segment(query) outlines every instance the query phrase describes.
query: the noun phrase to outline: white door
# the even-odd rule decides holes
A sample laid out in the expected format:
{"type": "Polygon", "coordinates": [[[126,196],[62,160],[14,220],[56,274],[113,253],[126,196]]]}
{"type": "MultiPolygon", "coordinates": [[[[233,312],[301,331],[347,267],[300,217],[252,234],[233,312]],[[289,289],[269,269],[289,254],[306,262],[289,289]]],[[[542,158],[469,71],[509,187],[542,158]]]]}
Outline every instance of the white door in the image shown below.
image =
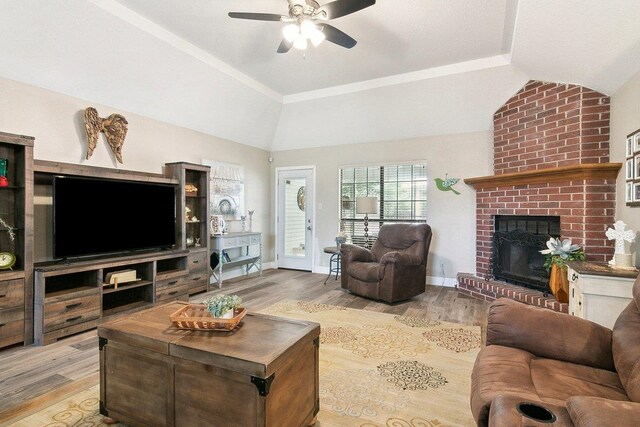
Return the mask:
{"type": "Polygon", "coordinates": [[[278,242],[277,261],[278,268],[312,271],[313,259],[313,230],[314,226],[313,219],[314,209],[313,168],[301,168],[299,169],[277,169],[278,180],[277,201],[278,210],[277,219],[277,238],[278,242]]]}

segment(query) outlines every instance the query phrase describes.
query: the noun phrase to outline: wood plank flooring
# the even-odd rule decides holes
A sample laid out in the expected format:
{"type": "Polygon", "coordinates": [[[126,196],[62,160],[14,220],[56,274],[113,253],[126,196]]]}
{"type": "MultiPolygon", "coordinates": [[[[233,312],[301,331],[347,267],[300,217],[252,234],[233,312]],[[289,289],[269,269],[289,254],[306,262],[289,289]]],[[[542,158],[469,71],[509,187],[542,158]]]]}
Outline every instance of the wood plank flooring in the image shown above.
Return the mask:
{"type": "MultiPolygon", "coordinates": [[[[488,303],[458,293],[455,288],[427,285],[425,293],[408,301],[392,305],[368,300],[351,294],[341,289],[339,280],[330,279],[323,285],[326,275],[282,269],[265,271],[262,276],[254,275],[224,281],[223,288],[193,296],[190,301],[199,302],[211,295],[222,293],[239,295],[243,300],[243,305],[254,311],[263,309],[284,299],[292,299],[415,317],[427,317],[440,320],[481,326],[484,336],[488,303]]],[[[99,381],[99,360],[97,335],[94,329],[59,341],[47,346],[14,347],[0,351],[0,425],[8,425],[11,421],[28,415],[78,392],[99,381]]]]}

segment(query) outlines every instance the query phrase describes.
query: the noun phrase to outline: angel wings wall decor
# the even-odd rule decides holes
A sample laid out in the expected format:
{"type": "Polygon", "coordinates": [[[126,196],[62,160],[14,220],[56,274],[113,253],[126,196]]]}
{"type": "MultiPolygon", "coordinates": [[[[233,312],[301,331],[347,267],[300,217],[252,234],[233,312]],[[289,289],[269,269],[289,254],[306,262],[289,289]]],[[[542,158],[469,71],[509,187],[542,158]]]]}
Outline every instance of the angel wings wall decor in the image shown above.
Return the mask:
{"type": "Polygon", "coordinates": [[[106,118],[100,118],[96,109],[92,107],[87,107],[84,113],[84,121],[88,144],[86,157],[87,161],[91,156],[97,144],[100,132],[104,132],[108,143],[114,155],[119,163],[123,164],[122,153],[122,149],[128,128],[128,123],[124,116],[117,114],[112,114],[106,118]]]}

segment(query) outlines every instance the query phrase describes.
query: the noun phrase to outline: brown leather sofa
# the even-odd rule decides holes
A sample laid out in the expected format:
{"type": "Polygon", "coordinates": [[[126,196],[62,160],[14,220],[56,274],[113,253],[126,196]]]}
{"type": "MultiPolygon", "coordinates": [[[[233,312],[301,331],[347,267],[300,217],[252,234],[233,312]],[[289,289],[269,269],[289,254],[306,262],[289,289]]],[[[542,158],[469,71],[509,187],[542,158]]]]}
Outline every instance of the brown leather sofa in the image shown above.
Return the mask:
{"type": "Polygon", "coordinates": [[[633,285],[633,300],[619,316],[612,330],[580,318],[504,299],[497,300],[490,306],[486,339],[488,345],[479,352],[472,372],[471,407],[477,426],[516,426],[523,425],[578,426],[640,426],[640,332],[640,276],[633,285]],[[539,424],[522,415],[516,408],[518,402],[531,402],[550,409],[558,418],[552,424],[539,424]]]}
{"type": "Polygon", "coordinates": [[[380,227],[378,236],[371,250],[355,245],[349,244],[341,244],[341,287],[353,293],[364,297],[391,303],[408,299],[425,292],[427,258],[432,235],[430,226],[426,224],[385,224],[380,227]]]}

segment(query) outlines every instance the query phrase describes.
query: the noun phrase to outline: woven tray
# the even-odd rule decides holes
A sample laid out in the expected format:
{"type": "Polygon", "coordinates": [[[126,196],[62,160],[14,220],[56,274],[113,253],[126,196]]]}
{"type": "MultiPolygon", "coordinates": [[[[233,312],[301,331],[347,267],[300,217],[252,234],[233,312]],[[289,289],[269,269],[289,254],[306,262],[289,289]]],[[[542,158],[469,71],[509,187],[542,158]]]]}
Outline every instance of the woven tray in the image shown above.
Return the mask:
{"type": "Polygon", "coordinates": [[[207,310],[206,306],[201,304],[192,304],[184,306],[169,316],[176,328],[183,329],[196,330],[229,331],[233,330],[244,317],[247,312],[246,308],[240,307],[234,310],[234,317],[229,319],[218,318],[214,318],[211,313],[207,310]]]}

